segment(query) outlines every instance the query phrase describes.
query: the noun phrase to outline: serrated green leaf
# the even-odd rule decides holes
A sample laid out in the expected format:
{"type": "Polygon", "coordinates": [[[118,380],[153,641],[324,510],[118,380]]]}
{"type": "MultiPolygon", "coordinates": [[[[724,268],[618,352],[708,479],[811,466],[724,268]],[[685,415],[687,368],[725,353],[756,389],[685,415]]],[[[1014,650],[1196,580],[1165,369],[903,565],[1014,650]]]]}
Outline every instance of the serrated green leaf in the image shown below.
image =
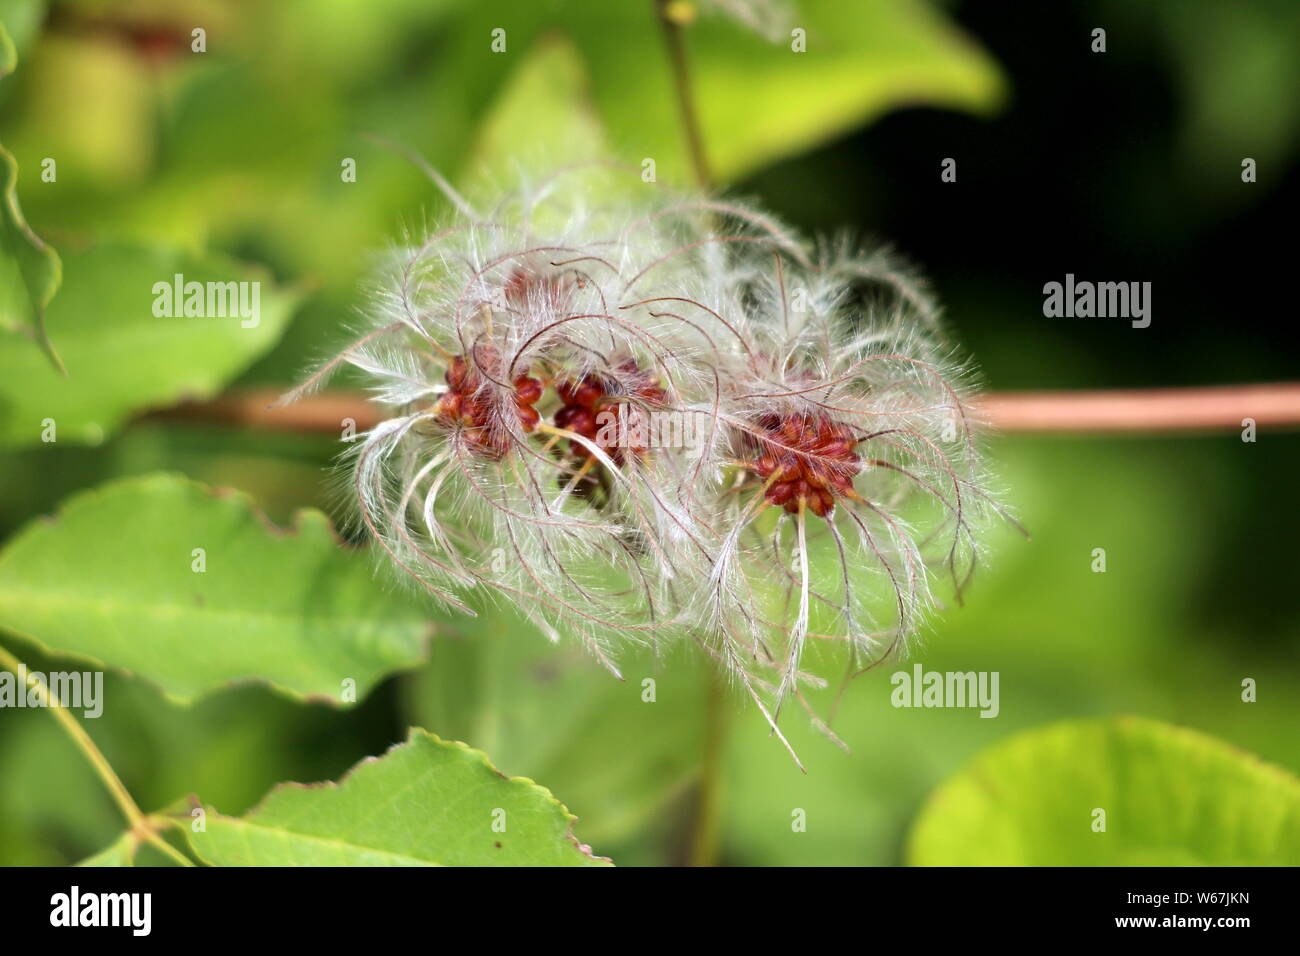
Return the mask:
{"type": "MultiPolygon", "coordinates": [[[[0,145],[0,332],[11,334],[17,340],[6,345],[6,350],[21,352],[28,343],[17,337],[21,334],[34,339],[46,353],[45,361],[61,371],[62,365],[46,333],[46,310],[61,282],[61,263],[58,254],[35,234],[24,218],[16,193],[18,167],[15,158],[0,145]]],[[[0,26],[0,60],[4,59],[4,48],[8,40],[0,26]]],[[[0,64],[0,76],[5,72],[0,64]]],[[[0,369],[4,360],[0,354],[0,369]]]]}
{"type": "Polygon", "coordinates": [[[1125,865],[1295,865],[1300,862],[1300,779],[1207,735],[1146,719],[1120,718],[1063,723],[1024,733],[991,748],[934,792],[911,832],[908,856],[913,865],[1002,865],[1056,866],[1125,865]],[[1104,810],[1104,830],[1095,829],[1096,810],[1104,810]]]}
{"type": "Polygon", "coordinates": [[[264,680],[283,692],[346,703],[343,694],[354,687],[357,699],[390,671],[419,662],[430,625],[422,600],[376,581],[367,554],[339,546],[326,516],[315,510],[299,511],[295,528],[287,534],[269,525],[242,493],[216,492],[178,475],[155,474],[112,483],[70,498],[53,521],[37,521],[18,533],[0,555],[0,626],[49,650],[140,675],[183,702],[233,681],[264,680]],[[195,572],[195,549],[203,549],[204,571],[195,572]]]}
{"type": "Polygon", "coordinates": [[[483,753],[414,728],[405,743],[392,748],[382,757],[363,760],[338,782],[315,785],[281,784],[243,818],[226,817],[209,807],[204,831],[189,834],[194,850],[204,861],[221,866],[419,866],[474,865],[582,866],[609,864],[578,842],[571,831],[575,819],[549,791],[525,778],[507,778],[494,768],[483,753]]]}
{"type": "MultiPolygon", "coordinates": [[[[7,342],[0,339],[0,445],[41,443],[48,419],[54,421],[56,440],[96,444],[134,412],[184,399],[209,397],[277,342],[299,295],[272,286],[260,272],[219,257],[193,255],[172,249],[132,244],[104,243],[67,255],[63,288],[47,309],[46,324],[66,364],[68,377],[59,376],[35,350],[18,347],[17,332],[7,342]],[[257,283],[258,313],[256,321],[235,315],[206,317],[154,314],[156,283],[174,283],[177,274],[187,283],[257,283]]],[[[252,305],[253,284],[248,286],[248,305],[252,305]]]]}

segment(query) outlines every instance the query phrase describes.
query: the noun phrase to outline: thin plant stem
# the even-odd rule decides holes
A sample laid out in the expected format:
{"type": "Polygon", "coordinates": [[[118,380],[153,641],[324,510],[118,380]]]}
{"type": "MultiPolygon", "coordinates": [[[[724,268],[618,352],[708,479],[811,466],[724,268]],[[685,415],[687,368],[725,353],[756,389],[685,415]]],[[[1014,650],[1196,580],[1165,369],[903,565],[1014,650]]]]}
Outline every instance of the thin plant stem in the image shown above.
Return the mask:
{"type": "Polygon", "coordinates": [[[17,677],[24,675],[28,686],[35,691],[42,707],[48,709],[88,760],[125,816],[134,839],[147,841],[181,865],[193,866],[192,862],[158,835],[154,818],[146,816],[140,809],[106,758],[79,722],[50,692],[44,682],[4,648],[0,646],[0,665],[9,670],[17,677]]]}
{"type": "Polygon", "coordinates": [[[682,25],[673,14],[673,0],[653,0],[657,17],[663,27],[678,103],[680,119],[695,180],[700,187],[708,192],[712,187],[712,179],[701,132],[691,84],[682,25]]]}
{"type": "Polygon", "coordinates": [[[692,866],[711,867],[717,864],[721,840],[722,773],[727,727],[729,722],[725,681],[717,666],[709,666],[707,670],[703,745],[701,774],[691,836],[689,861],[692,866]]]}

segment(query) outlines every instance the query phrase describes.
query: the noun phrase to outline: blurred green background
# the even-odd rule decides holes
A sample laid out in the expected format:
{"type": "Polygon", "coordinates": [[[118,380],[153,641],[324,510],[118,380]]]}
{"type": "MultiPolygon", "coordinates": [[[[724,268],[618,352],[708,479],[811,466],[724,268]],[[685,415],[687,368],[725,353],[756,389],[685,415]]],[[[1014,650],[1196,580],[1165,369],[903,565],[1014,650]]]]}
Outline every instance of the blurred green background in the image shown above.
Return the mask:
{"type": "MultiPolygon", "coordinates": [[[[286,0],[272,4],[210,0],[0,0],[17,67],[0,81],[0,141],[18,162],[17,196],[30,226],[64,256],[64,280],[47,313],[49,335],[73,372],[68,387],[20,331],[0,330],[0,536],[53,509],[69,494],[115,477],[165,469],[247,491],[280,524],[305,504],[328,508],[326,472],[338,443],[324,438],[131,418],[147,408],[245,386],[286,384],[342,337],[360,305],[372,255],[406,228],[420,229],[446,209],[419,169],[365,135],[400,141],[467,188],[503,180],[515,161],[534,164],[598,155],[656,159],[661,180],[685,182],[686,168],[659,28],[646,3],[286,0]],[[116,319],[109,256],[171,256],[203,264],[238,260],[274,278],[285,307],[257,344],[185,343],[164,355],[113,353],[95,336],[116,319]],[[70,387],[59,443],[43,446],[21,416],[70,387]],[[57,181],[40,181],[43,158],[57,158],[57,181]],[[356,183],[339,178],[345,157],[357,160],[356,183]],[[193,28],[205,28],[207,52],[191,51],[193,28]],[[496,27],[507,30],[504,53],[489,48],[496,27]]],[[[707,10],[687,30],[708,152],[726,189],[755,198],[810,233],[848,227],[890,241],[932,279],[952,329],[995,389],[1124,387],[1283,380],[1298,366],[1279,293],[1290,274],[1300,132],[1300,6],[1286,0],[1021,3],[794,3],[810,52],[799,55],[707,10]],[[1044,319],[1041,286],[1064,275],[1153,282],[1154,324],[1044,319]],[[939,182],[942,158],[958,159],[957,183],[939,182]],[[1258,183],[1241,183],[1241,158],[1258,160],[1258,183]],[[1107,29],[1107,53],[1089,51],[1094,27],[1107,29]]],[[[997,436],[989,452],[1032,541],[1001,528],[964,607],[947,610],[912,660],[931,670],[1000,672],[1001,714],[892,708],[889,664],[852,683],[834,726],[853,751],[845,756],[790,713],[786,728],[810,772],[804,777],[739,699],[730,710],[720,818],[722,862],[739,865],[902,863],[908,832],[928,795],[984,748],[1057,720],[1135,714],[1197,729],[1293,771],[1300,770],[1300,621],[1294,589],[1300,435],[1265,430],[1252,445],[1235,434],[1168,437],[997,436]],[[1093,548],[1106,548],[1108,572],[1091,572],[1093,548]],[[1258,680],[1258,702],[1240,700],[1245,677],[1258,680]],[[806,810],[807,832],[791,831],[794,809],[806,810]]],[[[484,749],[503,772],[534,777],[578,815],[577,836],[622,865],[685,860],[703,739],[705,673],[691,653],[629,660],[625,685],[502,612],[472,621],[448,620],[422,669],[389,678],[352,712],[296,702],[251,685],[177,707],[142,680],[108,675],[109,709],[89,729],[145,809],[197,792],[228,814],[243,812],[277,781],[329,779],[420,726],[484,749]],[[658,702],[641,702],[642,677],[656,677],[658,702]]],[[[80,755],[45,713],[0,711],[0,864],[70,863],[105,847],[121,829],[116,811],[80,755]]],[[[52,662],[6,634],[0,640],[35,668],[52,662]]]]}

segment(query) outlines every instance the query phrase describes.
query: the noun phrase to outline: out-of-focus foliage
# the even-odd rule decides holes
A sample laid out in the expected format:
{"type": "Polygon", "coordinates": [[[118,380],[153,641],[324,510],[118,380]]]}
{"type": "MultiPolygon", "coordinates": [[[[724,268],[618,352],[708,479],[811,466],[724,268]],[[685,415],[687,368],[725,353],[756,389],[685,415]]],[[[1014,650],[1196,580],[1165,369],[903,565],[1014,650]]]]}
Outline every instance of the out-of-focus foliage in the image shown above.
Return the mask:
{"type": "Polygon", "coordinates": [[[47,311],[45,327],[56,343],[68,373],[60,374],[41,353],[11,341],[0,352],[0,443],[17,445],[56,441],[98,444],[130,414],[185,399],[213,397],[228,380],[273,346],[288,323],[298,294],[274,287],[263,271],[237,265],[221,256],[188,254],[173,248],[108,242],[70,253],[66,258],[66,280],[47,311]],[[186,316],[183,297],[170,296],[176,315],[155,315],[155,282],[174,288],[178,274],[185,283],[217,283],[230,288],[225,317],[186,316]],[[244,284],[243,301],[258,306],[244,319],[238,310],[242,295],[236,284],[244,284]],[[50,420],[55,424],[54,440],[47,432],[50,420]]]}
{"type": "Polygon", "coordinates": [[[1300,31],[1300,6],[1290,0],[1258,0],[1229,4],[1208,0],[1189,0],[1177,3],[1130,4],[1121,0],[1105,0],[1099,20],[1119,27],[1119,54],[1124,57],[1125,36],[1147,34],[1158,43],[1177,75],[1182,89],[1176,107],[1180,131],[1180,153],[1187,176],[1226,201],[1233,196],[1232,178],[1218,173],[1239,169],[1243,157],[1254,158],[1264,171],[1260,177],[1274,180],[1284,161],[1300,146],[1300,100],[1283,92],[1300,89],[1300,59],[1295,50],[1300,31]]]}

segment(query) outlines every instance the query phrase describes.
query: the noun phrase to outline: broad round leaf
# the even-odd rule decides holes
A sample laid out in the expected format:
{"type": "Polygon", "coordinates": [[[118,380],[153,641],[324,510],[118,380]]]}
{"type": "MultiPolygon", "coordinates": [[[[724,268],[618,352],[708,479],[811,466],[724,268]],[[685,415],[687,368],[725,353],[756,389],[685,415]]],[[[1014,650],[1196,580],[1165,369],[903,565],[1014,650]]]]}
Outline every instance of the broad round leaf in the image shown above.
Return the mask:
{"type": "Polygon", "coordinates": [[[1137,717],[1063,723],[1021,734],[991,748],[933,793],[910,836],[909,861],[916,865],[1112,865],[1295,865],[1300,862],[1300,780],[1210,736],[1137,717]]]}

